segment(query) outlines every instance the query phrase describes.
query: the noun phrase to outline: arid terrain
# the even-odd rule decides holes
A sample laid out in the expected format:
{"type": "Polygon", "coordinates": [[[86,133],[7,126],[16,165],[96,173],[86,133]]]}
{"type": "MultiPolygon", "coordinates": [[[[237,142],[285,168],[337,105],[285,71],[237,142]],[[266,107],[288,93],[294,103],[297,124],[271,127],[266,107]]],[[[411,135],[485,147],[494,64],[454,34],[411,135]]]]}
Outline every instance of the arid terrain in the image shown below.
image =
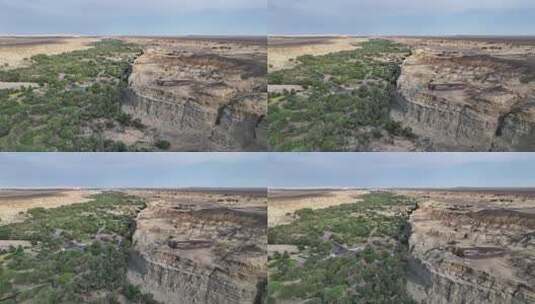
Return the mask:
{"type": "Polygon", "coordinates": [[[133,236],[134,248],[138,254],[133,258],[128,273],[129,281],[141,286],[143,291],[152,293],[156,300],[167,303],[261,303],[267,281],[266,273],[267,243],[266,229],[267,225],[267,191],[263,190],[229,190],[146,192],[134,193],[147,198],[148,207],[138,215],[136,231],[133,236]]]}
{"type": "Polygon", "coordinates": [[[265,38],[255,37],[99,37],[83,38],[61,37],[0,37],[0,150],[5,151],[262,151],[267,150],[266,127],[263,121],[267,111],[267,43],[265,38]]]}
{"type": "Polygon", "coordinates": [[[535,38],[525,37],[378,37],[374,38],[326,37],[271,37],[269,45],[269,102],[270,140],[274,150],[289,151],[503,151],[535,151],[534,111],[535,93],[535,38]]]}
{"type": "Polygon", "coordinates": [[[11,69],[30,65],[30,58],[36,55],[43,54],[52,55],[79,50],[87,49],[91,47],[91,44],[99,40],[98,38],[94,38],[52,37],[0,37],[0,67],[10,68],[11,69]]]}
{"type": "Polygon", "coordinates": [[[267,149],[262,122],[267,113],[267,83],[265,78],[267,61],[266,42],[265,38],[256,37],[244,38],[207,38],[174,39],[164,38],[130,38],[126,39],[144,46],[144,53],[134,63],[132,73],[129,79],[129,93],[123,109],[149,126],[154,127],[170,142],[172,150],[202,151],[261,151],[267,149]]]}
{"type": "Polygon", "coordinates": [[[369,192],[365,190],[349,190],[343,191],[335,189],[295,190],[284,190],[270,189],[268,194],[269,198],[268,213],[269,211],[268,226],[273,226],[290,223],[295,219],[295,211],[306,208],[315,209],[320,209],[338,205],[349,201],[358,200],[358,197],[369,192]]]}
{"type": "Polygon", "coordinates": [[[403,63],[398,84],[399,97],[393,112],[393,117],[412,129],[415,134],[428,139],[432,144],[432,150],[451,151],[535,151],[535,38],[509,37],[467,37],[465,38],[395,38],[394,40],[411,47],[412,54],[403,63]]]}
{"type": "Polygon", "coordinates": [[[535,299],[535,233],[535,191],[527,189],[493,189],[409,190],[370,191],[358,194],[353,190],[338,190],[338,203],[330,201],[324,204],[318,203],[324,197],[333,197],[333,190],[305,190],[277,191],[270,195],[268,214],[270,221],[268,236],[269,266],[269,279],[268,298],[273,303],[302,303],[306,302],[331,303],[346,299],[392,303],[442,304],[453,303],[533,303],[535,299]],[[286,221],[271,221],[271,214],[278,218],[285,212],[286,221]],[[310,200],[311,209],[306,206],[306,199],[310,200]]]}
{"type": "Polygon", "coordinates": [[[263,189],[158,189],[72,190],[0,190],[0,302],[5,303],[142,303],[151,304],[226,303],[233,304],[260,303],[264,301],[267,278],[267,191],[263,189]],[[13,216],[12,208],[18,212],[15,220],[10,220],[13,216]]]}
{"type": "Polygon", "coordinates": [[[7,191],[9,190],[0,191],[0,224],[8,224],[23,220],[24,218],[24,214],[27,210],[35,208],[54,208],[71,204],[87,202],[90,196],[98,193],[98,191],[64,190],[48,190],[27,190],[23,191],[17,190],[7,191]]]}
{"type": "Polygon", "coordinates": [[[281,36],[273,36],[268,39],[268,66],[270,72],[293,67],[298,63],[297,58],[304,55],[311,55],[316,56],[336,52],[352,50],[358,47],[358,44],[368,40],[367,38],[343,37],[303,37],[281,36]]]}
{"type": "Polygon", "coordinates": [[[443,304],[450,303],[528,304],[535,302],[535,189],[391,189],[379,190],[345,189],[251,189],[185,188],[181,189],[37,189],[0,191],[0,297],[3,303],[35,303],[37,299],[57,303],[181,303],[245,303],[300,303],[307,302],[330,303],[353,300],[364,302],[375,300],[391,303],[443,304]]]}
{"type": "Polygon", "coordinates": [[[412,297],[419,303],[535,303],[535,192],[531,190],[475,190],[401,192],[418,200],[418,208],[410,216],[411,235],[409,240],[410,252],[410,273],[407,287],[412,297]]]}

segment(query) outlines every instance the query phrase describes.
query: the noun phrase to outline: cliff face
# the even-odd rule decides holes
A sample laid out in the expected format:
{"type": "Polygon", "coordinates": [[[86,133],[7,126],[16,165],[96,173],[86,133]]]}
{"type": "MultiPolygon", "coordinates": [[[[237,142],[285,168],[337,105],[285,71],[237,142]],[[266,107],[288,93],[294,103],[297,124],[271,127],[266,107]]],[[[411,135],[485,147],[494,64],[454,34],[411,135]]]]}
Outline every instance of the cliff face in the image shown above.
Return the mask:
{"type": "Polygon", "coordinates": [[[136,60],[129,81],[129,89],[126,93],[123,107],[124,111],[139,119],[145,124],[160,131],[163,138],[171,142],[171,149],[178,151],[222,151],[249,150],[254,151],[267,149],[266,144],[257,133],[258,126],[267,112],[267,86],[265,78],[267,57],[265,46],[242,43],[204,40],[200,41],[175,39],[177,40],[156,40],[146,45],[144,54],[136,60]]]}
{"type": "Polygon", "coordinates": [[[497,199],[490,196],[480,197],[473,193],[446,195],[434,193],[432,197],[421,203],[410,219],[412,234],[409,241],[411,257],[408,290],[412,297],[419,303],[439,304],[472,303],[534,303],[535,297],[535,257],[533,253],[535,248],[535,215],[532,208],[533,201],[527,201],[515,198],[497,199]]]}
{"type": "Polygon", "coordinates": [[[267,277],[267,241],[266,232],[267,220],[265,204],[261,199],[238,195],[212,195],[200,193],[183,193],[174,197],[168,197],[155,200],[139,215],[134,239],[135,251],[131,257],[128,278],[131,283],[139,285],[142,290],[153,294],[155,299],[163,303],[178,303],[182,304],[195,303],[218,304],[259,303],[267,277]]]}
{"type": "Polygon", "coordinates": [[[533,63],[532,47],[525,47],[505,45],[490,47],[490,43],[447,41],[414,41],[405,41],[413,45],[413,54],[404,62],[398,84],[399,97],[392,114],[394,118],[411,127],[417,135],[431,140],[435,150],[446,151],[518,151],[535,149],[535,112],[532,105],[535,100],[535,82],[527,80],[535,71],[533,63]]]}

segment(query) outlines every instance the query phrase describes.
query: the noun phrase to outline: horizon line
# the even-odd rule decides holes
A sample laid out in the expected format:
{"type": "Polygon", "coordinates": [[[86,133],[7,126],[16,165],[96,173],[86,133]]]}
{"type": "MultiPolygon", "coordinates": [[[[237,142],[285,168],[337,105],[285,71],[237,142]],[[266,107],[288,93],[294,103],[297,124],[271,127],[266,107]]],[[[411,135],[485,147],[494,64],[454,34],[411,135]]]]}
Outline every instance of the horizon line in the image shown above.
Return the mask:
{"type": "Polygon", "coordinates": [[[533,186],[516,187],[512,186],[446,186],[442,187],[438,186],[429,187],[423,186],[408,187],[394,186],[382,186],[376,187],[366,186],[362,187],[356,186],[335,186],[287,187],[271,186],[261,187],[247,186],[243,187],[237,186],[224,186],[220,187],[216,186],[175,186],[160,187],[126,186],[111,186],[107,187],[103,186],[40,186],[0,187],[0,191],[11,190],[88,190],[111,189],[138,189],[173,190],[202,189],[258,189],[281,190],[318,190],[322,189],[345,190],[343,189],[350,190],[356,189],[363,190],[387,190],[392,189],[401,190],[440,189],[497,189],[506,190],[504,189],[518,190],[522,189],[529,190],[535,190],[535,185],[533,186]]]}
{"type": "Polygon", "coordinates": [[[35,34],[20,34],[0,33],[0,37],[46,37],[50,38],[61,37],[106,37],[110,36],[115,37],[267,37],[268,34],[228,34],[193,34],[195,33],[187,34],[116,34],[87,34],[65,33],[57,33],[35,34]]]}
{"type": "Polygon", "coordinates": [[[75,37],[358,37],[424,37],[422,38],[431,37],[506,37],[535,38],[535,33],[531,34],[448,34],[353,34],[331,33],[310,33],[288,34],[279,34],[275,33],[265,34],[243,33],[209,34],[192,33],[184,34],[122,34],[117,33],[109,34],[88,34],[66,33],[27,34],[0,33],[0,37],[31,37],[54,38],[58,37],[62,38],[75,37]]]}
{"type": "Polygon", "coordinates": [[[268,34],[268,37],[518,37],[535,38],[535,33],[531,34],[471,34],[348,34],[326,33],[305,33],[301,34],[268,34]]]}

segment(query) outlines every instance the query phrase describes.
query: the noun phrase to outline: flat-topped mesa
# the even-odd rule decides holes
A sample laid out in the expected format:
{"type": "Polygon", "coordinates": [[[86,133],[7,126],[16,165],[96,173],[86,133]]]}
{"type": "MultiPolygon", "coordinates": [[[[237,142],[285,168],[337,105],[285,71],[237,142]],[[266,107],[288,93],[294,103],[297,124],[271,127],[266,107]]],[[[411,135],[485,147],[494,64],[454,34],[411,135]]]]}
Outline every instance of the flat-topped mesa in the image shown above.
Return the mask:
{"type": "Polygon", "coordinates": [[[409,240],[410,252],[410,274],[407,285],[409,293],[419,304],[494,303],[533,303],[535,299],[535,276],[532,270],[535,264],[533,236],[535,232],[535,216],[532,212],[533,201],[513,194],[509,195],[510,200],[505,201],[497,200],[494,194],[454,193],[437,193],[419,203],[419,208],[410,216],[411,236],[409,240]]]}
{"type": "Polygon", "coordinates": [[[129,80],[129,87],[125,94],[123,110],[142,121],[146,125],[161,131],[163,138],[171,142],[171,150],[182,151],[257,151],[266,149],[266,143],[257,133],[257,127],[267,111],[266,50],[254,45],[239,45],[228,42],[230,49],[217,47],[224,42],[214,41],[202,41],[198,43],[179,39],[158,41],[147,46],[143,55],[138,58],[134,64],[129,80]]]}
{"type": "Polygon", "coordinates": [[[265,205],[265,198],[254,198],[237,195],[204,194],[200,193],[188,194],[183,193],[174,198],[166,198],[150,202],[148,207],[138,217],[136,231],[133,238],[135,250],[130,259],[128,278],[130,282],[153,294],[155,299],[163,303],[249,304],[256,303],[262,297],[267,274],[267,211],[265,205]]]}
{"type": "Polygon", "coordinates": [[[447,40],[436,40],[400,39],[413,47],[413,53],[403,62],[401,75],[398,80],[398,97],[392,114],[393,118],[412,128],[415,134],[432,142],[433,150],[442,151],[531,151],[535,149],[535,113],[533,106],[535,99],[535,71],[533,51],[535,47],[522,45],[517,46],[487,42],[447,40]]]}

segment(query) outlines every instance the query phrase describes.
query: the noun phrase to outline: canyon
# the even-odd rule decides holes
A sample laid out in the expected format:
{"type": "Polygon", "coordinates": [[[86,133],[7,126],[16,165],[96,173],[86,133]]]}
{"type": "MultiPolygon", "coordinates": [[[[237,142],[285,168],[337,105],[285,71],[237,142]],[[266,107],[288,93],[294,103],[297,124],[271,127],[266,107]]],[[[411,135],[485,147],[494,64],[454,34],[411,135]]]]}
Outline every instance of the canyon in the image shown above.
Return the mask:
{"type": "Polygon", "coordinates": [[[418,207],[410,217],[411,235],[409,239],[410,255],[408,282],[408,291],[417,303],[533,303],[535,299],[535,198],[533,190],[475,189],[452,191],[414,191],[401,193],[419,199],[418,207]]]}
{"type": "Polygon", "coordinates": [[[394,299],[399,303],[438,304],[455,303],[533,303],[535,299],[535,192],[531,189],[454,188],[450,189],[313,189],[271,190],[268,210],[270,219],[269,230],[270,283],[269,296],[273,303],[302,303],[306,301],[321,303],[337,289],[337,298],[361,299],[372,294],[358,289],[366,284],[370,290],[381,291],[373,296],[374,299],[386,299],[387,304],[394,299]],[[371,259],[376,267],[373,275],[383,277],[382,281],[373,283],[366,271],[371,259]],[[391,264],[380,256],[383,251],[400,258],[391,264]],[[311,283],[317,280],[323,282],[322,287],[310,288],[303,286],[303,281],[311,283]],[[398,282],[384,289],[385,282],[394,279],[398,282]],[[350,272],[350,277],[343,279],[354,265],[361,265],[350,272]],[[310,258],[319,255],[325,256],[320,261],[310,258]],[[391,269],[388,275],[381,272],[382,268],[391,269]],[[299,281],[291,273],[299,273],[299,281]],[[314,271],[307,269],[314,262],[314,271]],[[316,245],[324,250],[312,250],[316,245]],[[389,227],[390,222],[398,223],[389,227]]]}
{"type": "Polygon", "coordinates": [[[405,127],[390,117],[391,102],[396,88],[396,81],[399,76],[402,62],[410,55],[410,49],[405,45],[383,39],[334,36],[322,37],[275,37],[269,37],[268,112],[270,146],[273,150],[283,152],[310,151],[411,151],[420,149],[420,143],[410,128],[405,127]]]}
{"type": "Polygon", "coordinates": [[[267,218],[266,202],[267,198],[266,190],[229,189],[231,190],[208,190],[134,192],[139,196],[148,198],[148,207],[139,214],[136,220],[136,231],[133,236],[134,252],[130,259],[128,274],[129,281],[141,287],[143,291],[151,293],[158,302],[165,303],[226,303],[231,304],[262,303],[267,282],[266,270],[267,252],[267,238],[266,234],[267,218]]]}
{"type": "Polygon", "coordinates": [[[174,304],[196,303],[215,304],[249,304],[264,303],[267,281],[267,189],[218,188],[184,188],[172,189],[0,189],[0,302],[5,303],[37,303],[39,298],[48,303],[77,303],[174,304]]]}
{"type": "Polygon", "coordinates": [[[0,37],[0,105],[0,151],[347,151],[533,151],[535,147],[534,113],[535,87],[535,40],[530,37],[358,37],[345,36],[291,37],[282,36],[264,37],[186,36],[182,37],[134,36],[108,37],[0,37]]]}
{"type": "Polygon", "coordinates": [[[535,147],[535,37],[477,37],[463,36],[441,37],[361,37],[332,36],[320,37],[309,36],[284,37],[274,36],[269,38],[268,61],[270,139],[274,150],[287,151],[455,151],[533,151],[535,147]],[[366,113],[365,118],[360,117],[358,113],[366,113]]]}
{"type": "Polygon", "coordinates": [[[398,38],[392,40],[411,46],[412,53],[402,64],[392,114],[394,119],[411,128],[415,134],[429,141],[430,145],[426,149],[432,151],[533,151],[535,147],[535,39],[527,37],[438,37],[398,38]]]}
{"type": "Polygon", "coordinates": [[[111,152],[138,151],[268,151],[265,118],[267,114],[267,60],[266,39],[261,37],[200,36],[168,37],[147,36],[76,37],[0,37],[0,151],[106,151],[111,152]]]}
{"type": "Polygon", "coordinates": [[[414,303],[405,287],[408,250],[407,241],[407,218],[416,206],[414,199],[382,191],[371,191],[363,189],[332,189],[270,189],[268,213],[270,220],[268,232],[269,273],[268,292],[268,302],[285,304],[296,303],[414,303]],[[284,218],[280,216],[285,211],[284,218]]]}
{"type": "Polygon", "coordinates": [[[124,39],[143,46],[144,52],[133,64],[122,108],[127,113],[141,120],[143,124],[155,128],[165,140],[171,143],[170,150],[177,151],[262,151],[267,149],[263,119],[267,113],[267,84],[265,78],[267,67],[266,39],[258,37],[227,37],[143,38],[124,39]]]}
{"type": "Polygon", "coordinates": [[[526,188],[376,189],[295,189],[201,188],[135,189],[5,189],[0,192],[0,297],[7,303],[30,303],[38,298],[47,297],[59,303],[92,303],[96,301],[145,304],[206,303],[238,304],[324,302],[331,303],[337,299],[380,299],[405,303],[432,304],[460,303],[525,304],[535,302],[535,190],[526,188]]]}

